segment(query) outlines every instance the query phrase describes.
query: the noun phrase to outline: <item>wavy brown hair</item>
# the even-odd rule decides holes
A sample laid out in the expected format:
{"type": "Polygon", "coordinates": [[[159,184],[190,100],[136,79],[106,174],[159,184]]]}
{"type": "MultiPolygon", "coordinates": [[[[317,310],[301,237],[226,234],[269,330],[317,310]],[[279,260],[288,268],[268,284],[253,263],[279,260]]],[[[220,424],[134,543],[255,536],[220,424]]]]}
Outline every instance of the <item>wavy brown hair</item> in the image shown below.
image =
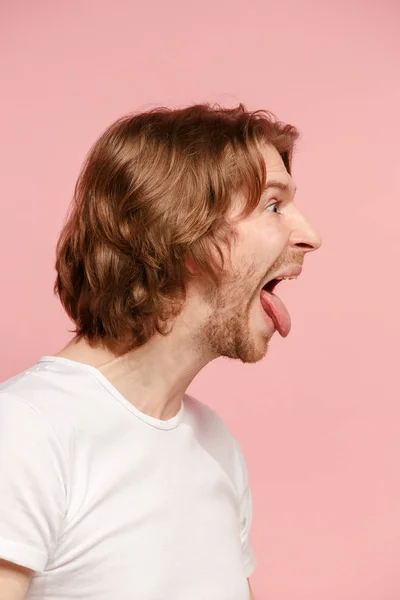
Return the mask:
{"type": "Polygon", "coordinates": [[[78,179],[71,207],[57,245],[55,292],[75,325],[73,332],[93,345],[100,344],[120,354],[143,345],[157,332],[165,335],[170,329],[170,323],[184,305],[187,280],[193,275],[187,265],[186,258],[217,285],[224,265],[224,247],[229,249],[235,237],[234,227],[227,217],[234,195],[240,194],[244,201],[240,218],[250,214],[259,203],[266,177],[266,170],[260,147],[265,142],[277,148],[290,174],[292,151],[299,132],[292,126],[283,124],[267,111],[248,112],[242,104],[232,109],[202,104],[180,109],[158,108],[120,118],[104,132],[89,152],[78,179]]]}

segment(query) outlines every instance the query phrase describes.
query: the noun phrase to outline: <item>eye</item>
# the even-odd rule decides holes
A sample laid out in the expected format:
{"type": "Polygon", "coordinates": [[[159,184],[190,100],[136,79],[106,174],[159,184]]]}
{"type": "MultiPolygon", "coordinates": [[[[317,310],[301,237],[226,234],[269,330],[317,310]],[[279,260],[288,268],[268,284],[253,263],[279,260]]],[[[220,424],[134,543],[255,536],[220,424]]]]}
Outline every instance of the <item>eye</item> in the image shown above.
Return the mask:
{"type": "Polygon", "coordinates": [[[275,202],[269,205],[266,210],[270,212],[274,212],[276,214],[282,214],[282,212],[278,210],[279,207],[282,203],[282,201],[275,201],[275,202]]]}

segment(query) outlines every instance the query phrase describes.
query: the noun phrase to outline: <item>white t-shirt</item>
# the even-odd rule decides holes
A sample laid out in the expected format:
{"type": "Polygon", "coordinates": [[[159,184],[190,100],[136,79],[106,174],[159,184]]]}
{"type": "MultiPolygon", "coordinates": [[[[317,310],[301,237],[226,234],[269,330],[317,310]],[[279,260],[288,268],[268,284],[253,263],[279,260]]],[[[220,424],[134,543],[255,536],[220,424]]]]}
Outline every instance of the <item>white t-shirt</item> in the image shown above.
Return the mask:
{"type": "Polygon", "coordinates": [[[249,540],[251,517],[251,499],[243,456],[237,443],[217,415],[209,408],[186,394],[179,414],[167,421],[158,420],[137,410],[96,368],[59,357],[42,357],[37,364],[0,385],[0,558],[34,569],[35,573],[27,598],[33,600],[249,600],[247,579],[256,567],[249,540]]]}

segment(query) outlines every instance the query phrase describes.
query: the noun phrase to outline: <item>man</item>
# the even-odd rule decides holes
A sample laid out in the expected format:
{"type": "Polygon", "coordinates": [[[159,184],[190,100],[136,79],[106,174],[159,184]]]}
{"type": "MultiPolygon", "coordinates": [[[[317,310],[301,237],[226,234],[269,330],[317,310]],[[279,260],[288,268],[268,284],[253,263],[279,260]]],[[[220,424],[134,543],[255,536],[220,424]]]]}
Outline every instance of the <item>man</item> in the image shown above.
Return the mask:
{"type": "Polygon", "coordinates": [[[290,331],[290,317],[281,300],[272,292],[281,279],[299,276],[305,254],[321,246],[319,235],[294,205],[295,188],[291,175],[292,150],[298,135],[294,127],[280,123],[267,112],[248,113],[242,105],[235,109],[199,105],[177,110],[160,109],[119,119],[103,134],[91,150],[77,184],[73,206],[58,242],[55,289],[75,326],[75,338],[55,356],[43,356],[36,365],[2,384],[0,396],[1,458],[0,487],[0,599],[91,600],[247,600],[251,595],[248,580],[256,565],[250,543],[251,497],[241,449],[213,411],[185,393],[197,373],[220,355],[252,364],[263,359],[275,330],[285,337],[290,331]]]}

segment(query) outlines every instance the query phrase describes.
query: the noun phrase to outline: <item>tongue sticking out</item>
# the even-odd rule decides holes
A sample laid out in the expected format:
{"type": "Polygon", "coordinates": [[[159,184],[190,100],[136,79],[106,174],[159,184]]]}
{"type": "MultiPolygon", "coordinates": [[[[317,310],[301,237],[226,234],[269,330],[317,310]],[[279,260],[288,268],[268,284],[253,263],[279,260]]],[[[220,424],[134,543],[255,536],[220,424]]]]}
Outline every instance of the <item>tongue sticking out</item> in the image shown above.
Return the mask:
{"type": "Polygon", "coordinates": [[[290,316],[284,304],[280,298],[273,293],[263,289],[260,295],[261,303],[264,310],[273,321],[276,328],[281,336],[285,337],[289,334],[291,327],[291,321],[290,316]]]}

